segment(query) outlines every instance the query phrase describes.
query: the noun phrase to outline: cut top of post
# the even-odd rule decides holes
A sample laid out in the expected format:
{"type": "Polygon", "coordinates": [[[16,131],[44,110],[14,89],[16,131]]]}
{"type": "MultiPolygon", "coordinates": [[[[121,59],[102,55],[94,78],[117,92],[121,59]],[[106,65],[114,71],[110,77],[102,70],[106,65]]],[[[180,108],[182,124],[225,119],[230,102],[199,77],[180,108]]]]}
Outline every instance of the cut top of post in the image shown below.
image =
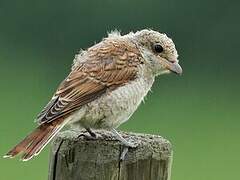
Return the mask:
{"type": "Polygon", "coordinates": [[[132,133],[120,132],[123,137],[127,140],[138,144],[137,148],[130,148],[126,155],[124,160],[121,160],[121,155],[124,148],[113,136],[109,131],[98,130],[93,132],[98,134],[98,138],[94,140],[86,139],[83,135],[87,135],[86,132],[80,131],[67,131],[60,133],[54,141],[51,154],[49,178],[51,180],[83,180],[96,180],[100,179],[107,180],[157,180],[159,179],[164,180],[170,180],[170,175],[172,156],[172,150],[170,142],[160,136],[156,135],[132,133]]]}

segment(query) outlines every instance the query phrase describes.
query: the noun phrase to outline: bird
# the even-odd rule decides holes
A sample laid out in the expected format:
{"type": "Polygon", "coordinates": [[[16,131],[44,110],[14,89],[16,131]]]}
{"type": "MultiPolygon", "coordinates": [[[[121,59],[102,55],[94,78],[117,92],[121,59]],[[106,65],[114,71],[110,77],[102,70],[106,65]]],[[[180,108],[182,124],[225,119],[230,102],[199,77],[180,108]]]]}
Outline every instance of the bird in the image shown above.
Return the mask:
{"type": "Polygon", "coordinates": [[[123,35],[117,30],[110,32],[107,37],[103,38],[100,42],[85,50],[80,50],[78,54],[74,58],[70,73],[60,84],[49,103],[43,109],[36,118],[37,127],[19,143],[8,152],[4,157],[11,158],[21,153],[21,160],[26,161],[38,155],[41,151],[56,135],[65,126],[69,125],[70,128],[78,128],[85,129],[91,136],[96,137],[95,129],[103,129],[111,132],[120,143],[128,147],[135,147],[134,143],[128,141],[116,130],[121,124],[127,121],[136,110],[150,90],[157,76],[170,73],[182,74],[182,69],[179,64],[178,55],[175,45],[172,39],[165,34],[151,29],[143,29],[123,35]]]}

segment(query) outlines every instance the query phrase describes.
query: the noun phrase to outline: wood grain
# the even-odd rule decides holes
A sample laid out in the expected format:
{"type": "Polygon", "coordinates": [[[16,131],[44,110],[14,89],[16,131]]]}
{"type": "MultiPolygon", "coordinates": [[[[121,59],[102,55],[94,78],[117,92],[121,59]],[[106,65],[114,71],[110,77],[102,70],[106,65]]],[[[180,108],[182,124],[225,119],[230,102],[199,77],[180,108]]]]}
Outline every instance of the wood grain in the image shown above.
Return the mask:
{"type": "Polygon", "coordinates": [[[170,180],[172,156],[172,150],[170,142],[160,136],[154,135],[130,133],[121,132],[122,136],[129,141],[139,142],[139,146],[133,149],[129,149],[124,161],[120,161],[120,157],[123,147],[119,142],[115,140],[109,132],[98,130],[97,133],[100,137],[96,140],[91,140],[79,135],[87,133],[79,131],[67,131],[60,133],[53,143],[50,157],[49,176],[49,180],[170,180]]]}

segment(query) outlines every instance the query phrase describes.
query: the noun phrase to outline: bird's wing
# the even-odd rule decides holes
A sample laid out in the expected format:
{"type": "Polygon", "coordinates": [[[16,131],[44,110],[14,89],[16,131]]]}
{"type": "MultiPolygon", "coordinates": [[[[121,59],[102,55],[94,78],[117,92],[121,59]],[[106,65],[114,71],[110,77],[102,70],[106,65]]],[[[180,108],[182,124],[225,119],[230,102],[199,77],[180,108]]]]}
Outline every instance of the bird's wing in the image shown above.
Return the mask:
{"type": "Polygon", "coordinates": [[[37,117],[37,122],[40,124],[52,121],[66,115],[70,115],[70,114],[84,105],[94,100],[110,90],[110,91],[127,83],[135,79],[137,75],[138,65],[141,63],[140,54],[137,48],[132,47],[128,47],[125,43],[120,44],[116,41],[104,41],[88,49],[87,54],[85,61],[78,64],[61,84],[52,99],[37,117]]]}

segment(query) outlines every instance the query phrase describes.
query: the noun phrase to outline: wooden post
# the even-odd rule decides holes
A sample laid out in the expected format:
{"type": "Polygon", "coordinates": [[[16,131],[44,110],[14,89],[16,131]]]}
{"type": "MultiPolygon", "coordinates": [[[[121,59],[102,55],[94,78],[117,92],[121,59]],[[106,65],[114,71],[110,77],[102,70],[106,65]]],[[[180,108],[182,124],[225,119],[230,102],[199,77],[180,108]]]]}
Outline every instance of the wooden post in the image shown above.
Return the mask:
{"type": "Polygon", "coordinates": [[[49,180],[170,180],[172,153],[171,145],[169,141],[159,136],[154,135],[120,132],[124,138],[132,142],[139,142],[139,146],[136,148],[130,148],[124,160],[120,160],[121,152],[122,154],[123,147],[119,142],[112,137],[111,133],[98,130],[97,134],[101,136],[96,140],[91,140],[79,135],[87,132],[67,131],[60,133],[53,143],[50,157],[49,176],[49,180]]]}

